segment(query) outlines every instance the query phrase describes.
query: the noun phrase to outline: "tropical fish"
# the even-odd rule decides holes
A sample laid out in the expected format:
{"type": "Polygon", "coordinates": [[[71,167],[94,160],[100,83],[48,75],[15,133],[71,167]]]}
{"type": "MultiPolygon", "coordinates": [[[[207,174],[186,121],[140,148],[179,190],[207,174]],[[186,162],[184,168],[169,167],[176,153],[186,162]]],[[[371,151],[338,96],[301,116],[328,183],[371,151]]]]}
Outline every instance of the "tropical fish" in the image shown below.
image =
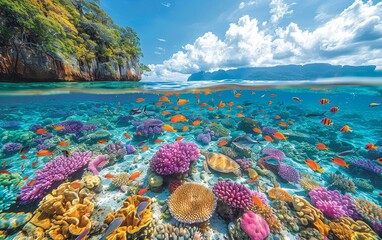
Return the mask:
{"type": "Polygon", "coordinates": [[[373,144],[375,143],[370,143],[366,145],[365,148],[365,149],[370,150],[376,150],[379,148],[373,144]]]}
{"type": "Polygon", "coordinates": [[[44,149],[41,150],[39,150],[36,155],[40,157],[47,156],[49,156],[55,153],[48,150],[44,149]]]}
{"type": "Polygon", "coordinates": [[[128,133],[124,133],[124,137],[128,139],[131,139],[131,137],[128,133]]]}
{"type": "Polygon", "coordinates": [[[375,107],[380,106],[380,103],[377,103],[373,102],[369,104],[369,107],[375,107]]]}
{"type": "Polygon", "coordinates": [[[143,152],[147,151],[149,148],[149,146],[145,146],[140,150],[143,152]]]}
{"type": "Polygon", "coordinates": [[[192,122],[192,126],[196,126],[201,124],[202,122],[202,120],[196,120],[192,122]]]}
{"type": "Polygon", "coordinates": [[[164,140],[158,139],[154,140],[155,143],[160,143],[164,142],[164,140]]]}
{"type": "Polygon", "coordinates": [[[199,105],[203,107],[208,106],[208,104],[204,102],[205,103],[202,103],[199,105]]]}
{"type": "Polygon", "coordinates": [[[10,175],[11,173],[9,171],[5,170],[0,170],[0,174],[6,174],[10,175]]]}
{"type": "Polygon", "coordinates": [[[336,164],[340,166],[345,166],[343,167],[349,168],[349,164],[346,163],[343,159],[339,158],[331,158],[331,161],[336,164]]]}
{"type": "Polygon", "coordinates": [[[318,163],[313,160],[307,159],[309,160],[305,160],[305,164],[306,163],[308,167],[310,167],[312,170],[317,171],[321,173],[323,172],[323,170],[318,163]]]}
{"type": "Polygon", "coordinates": [[[39,129],[37,129],[35,133],[40,135],[49,133],[44,129],[42,128],[39,129]]]}
{"type": "Polygon", "coordinates": [[[141,103],[141,102],[145,101],[145,98],[137,98],[136,101],[137,103],[141,103]]]}
{"type": "MultiPolygon", "coordinates": [[[[32,162],[32,168],[35,168],[37,166],[38,160],[38,158],[36,161],[32,162]]],[[[23,165],[24,165],[24,164],[23,163],[23,165]]]]}
{"type": "Polygon", "coordinates": [[[338,106],[334,106],[330,108],[330,112],[333,113],[337,112],[339,109],[339,107],[338,106]]]}
{"type": "Polygon", "coordinates": [[[176,132],[178,131],[174,129],[171,125],[165,124],[162,126],[163,131],[164,130],[170,132],[176,132]]]}
{"type": "Polygon", "coordinates": [[[321,120],[321,123],[325,125],[333,125],[333,121],[332,120],[328,118],[325,118],[321,120]]]}
{"type": "Polygon", "coordinates": [[[306,114],[305,117],[313,117],[324,116],[326,112],[326,111],[320,114],[321,113],[314,113],[306,114]]]}
{"type": "Polygon", "coordinates": [[[142,201],[144,202],[141,202],[138,206],[136,213],[136,217],[140,220],[141,220],[141,217],[140,216],[143,211],[147,208],[148,204],[148,202],[146,201],[142,201]]]}
{"type": "Polygon", "coordinates": [[[81,240],[85,239],[88,233],[89,233],[91,229],[90,227],[88,228],[83,231],[81,231],[83,232],[74,239],[76,240],[81,240]]]}
{"type": "Polygon", "coordinates": [[[164,102],[168,102],[169,100],[170,99],[166,96],[161,96],[159,99],[159,101],[164,102]]]}
{"type": "Polygon", "coordinates": [[[245,116],[241,113],[237,113],[236,116],[240,118],[244,118],[245,116]]]}
{"type": "Polygon", "coordinates": [[[180,97],[177,101],[177,105],[183,105],[188,103],[190,101],[187,99],[180,99],[180,97]]]}
{"type": "Polygon", "coordinates": [[[287,123],[285,122],[281,122],[280,121],[279,126],[284,127],[288,127],[287,123]]]}
{"type": "Polygon", "coordinates": [[[277,95],[275,94],[270,94],[270,97],[275,97],[277,95]]]}
{"type": "Polygon", "coordinates": [[[283,135],[283,134],[279,132],[276,132],[271,135],[277,139],[282,140],[286,140],[287,138],[287,137],[283,135]]]}
{"type": "Polygon", "coordinates": [[[23,181],[27,180],[29,177],[30,176],[25,176],[23,179],[23,181]]]}
{"type": "Polygon", "coordinates": [[[267,135],[263,137],[266,141],[270,142],[274,142],[273,138],[267,135]]]}
{"type": "Polygon", "coordinates": [[[239,93],[237,93],[233,95],[237,98],[239,98],[243,95],[239,93]]]}
{"type": "Polygon", "coordinates": [[[21,157],[22,159],[26,159],[29,158],[25,155],[22,155],[21,157]]]}
{"type": "Polygon", "coordinates": [[[99,144],[104,144],[108,142],[108,140],[107,139],[104,139],[100,140],[96,143],[99,144]]]}
{"type": "Polygon", "coordinates": [[[31,180],[28,184],[29,187],[33,187],[35,185],[36,181],[36,179],[32,179],[34,180],[31,180]]]}
{"type": "Polygon", "coordinates": [[[347,125],[343,126],[341,129],[340,127],[340,132],[352,132],[351,128],[347,125]]]}
{"type": "Polygon", "coordinates": [[[330,102],[330,100],[325,98],[322,98],[321,100],[320,98],[320,102],[323,106],[325,104],[329,104],[330,102]]]}
{"type": "Polygon", "coordinates": [[[301,102],[304,100],[299,99],[301,98],[296,97],[292,97],[292,101],[293,100],[297,102],[301,102]]]}
{"type": "Polygon", "coordinates": [[[164,103],[161,102],[158,102],[154,105],[156,106],[160,106],[164,103]]]}
{"type": "Polygon", "coordinates": [[[103,176],[103,177],[108,179],[113,178],[114,178],[114,175],[109,173],[103,176]]]}
{"type": "Polygon", "coordinates": [[[54,130],[59,131],[66,129],[65,128],[64,126],[60,125],[56,126],[52,124],[50,125],[54,130]]]}
{"type": "Polygon", "coordinates": [[[220,147],[227,145],[229,143],[226,141],[220,141],[217,145],[220,147]]]}
{"type": "Polygon", "coordinates": [[[69,143],[65,141],[60,141],[58,144],[59,146],[64,147],[69,146],[69,143]]]}
{"type": "Polygon", "coordinates": [[[142,147],[145,143],[146,145],[146,141],[143,141],[139,142],[137,146],[140,147],[142,147]]]}
{"type": "Polygon", "coordinates": [[[66,157],[71,157],[72,154],[71,153],[69,150],[62,150],[63,155],[66,157]]]}
{"type": "Polygon", "coordinates": [[[26,147],[23,147],[19,150],[19,154],[24,155],[29,152],[31,148],[28,146],[24,146],[26,147]]]}
{"type": "Polygon", "coordinates": [[[255,182],[259,177],[258,173],[257,172],[257,171],[252,168],[247,168],[246,170],[248,173],[249,178],[252,179],[247,183],[249,184],[255,182]]]}
{"type": "Polygon", "coordinates": [[[233,105],[234,107],[234,101],[233,103],[232,101],[228,103],[228,106],[232,107],[233,105]]]}
{"type": "Polygon", "coordinates": [[[271,105],[273,102],[272,101],[268,101],[268,105],[271,105]]]}
{"type": "Polygon", "coordinates": [[[162,111],[162,115],[166,115],[171,114],[169,111],[162,111]]]}
{"type": "Polygon", "coordinates": [[[226,106],[226,104],[221,101],[220,101],[217,107],[218,109],[226,106]]]}
{"type": "Polygon", "coordinates": [[[207,110],[209,111],[213,111],[215,109],[212,107],[208,107],[207,110]]]}
{"type": "Polygon", "coordinates": [[[352,154],[355,152],[352,148],[351,150],[348,150],[338,153],[337,156],[344,156],[352,154]]]}
{"type": "Polygon", "coordinates": [[[188,121],[186,117],[185,116],[181,114],[176,114],[178,115],[175,115],[170,118],[170,122],[174,123],[179,122],[183,122],[188,121]]]}
{"type": "Polygon", "coordinates": [[[70,186],[75,189],[80,188],[81,187],[81,183],[77,182],[73,182],[70,186]]]}
{"type": "Polygon", "coordinates": [[[142,195],[150,189],[148,188],[144,188],[140,189],[137,193],[137,195],[142,195]]]}
{"type": "Polygon", "coordinates": [[[174,140],[177,141],[181,141],[183,138],[183,136],[179,136],[174,140]]]}
{"type": "Polygon", "coordinates": [[[188,131],[189,127],[188,129],[188,126],[183,126],[182,129],[183,132],[188,131]]]}
{"type": "Polygon", "coordinates": [[[107,237],[113,232],[122,224],[123,220],[123,218],[121,217],[117,217],[119,218],[115,218],[109,225],[105,232],[101,237],[99,240],[106,240],[106,236],[107,237]]]}
{"type": "Polygon", "coordinates": [[[21,165],[21,171],[24,171],[25,168],[24,163],[21,165]]]}
{"type": "Polygon", "coordinates": [[[318,143],[316,146],[317,149],[322,150],[329,150],[328,146],[327,148],[326,145],[322,143],[318,143]]]}
{"type": "Polygon", "coordinates": [[[278,114],[277,116],[276,114],[275,119],[277,119],[277,120],[281,118],[278,114]]]}
{"type": "Polygon", "coordinates": [[[262,134],[262,130],[258,128],[254,128],[252,129],[255,133],[262,134]]]}
{"type": "Polygon", "coordinates": [[[143,172],[137,171],[139,172],[134,172],[134,173],[130,175],[129,180],[132,181],[139,177],[142,173],[143,172]]]}

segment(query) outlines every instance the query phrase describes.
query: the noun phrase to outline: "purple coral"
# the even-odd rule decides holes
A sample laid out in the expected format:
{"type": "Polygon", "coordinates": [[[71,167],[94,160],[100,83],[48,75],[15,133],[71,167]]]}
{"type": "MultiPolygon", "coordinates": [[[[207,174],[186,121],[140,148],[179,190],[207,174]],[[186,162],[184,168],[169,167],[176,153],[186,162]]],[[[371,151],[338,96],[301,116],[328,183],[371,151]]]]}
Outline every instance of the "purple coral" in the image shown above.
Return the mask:
{"type": "Polygon", "coordinates": [[[249,189],[243,185],[241,184],[228,181],[218,181],[214,186],[212,190],[216,197],[228,205],[235,208],[245,208],[251,205],[252,204],[251,197],[251,193],[249,189]]]}
{"type": "Polygon", "coordinates": [[[45,144],[47,143],[42,143],[37,145],[37,150],[51,150],[55,148],[55,145],[51,143],[45,144]]]}
{"type": "Polygon", "coordinates": [[[359,167],[374,173],[380,174],[382,171],[382,167],[381,167],[374,161],[367,159],[357,159],[359,160],[354,160],[352,161],[352,165],[359,167]]]}
{"type": "Polygon", "coordinates": [[[276,159],[280,161],[284,159],[286,157],[284,153],[281,151],[277,149],[273,148],[266,148],[261,152],[265,155],[267,155],[271,156],[275,159],[276,159]]]}
{"type": "Polygon", "coordinates": [[[111,143],[106,146],[106,150],[109,156],[109,160],[112,162],[113,162],[124,157],[127,153],[127,152],[122,142],[119,141],[114,144],[115,143],[111,143]]]}
{"type": "Polygon", "coordinates": [[[157,173],[161,175],[167,175],[183,173],[189,170],[190,165],[193,161],[197,160],[200,156],[199,152],[198,147],[195,143],[189,142],[184,142],[180,141],[169,144],[162,145],[158,151],[153,156],[150,164],[150,168],[157,173]]]}
{"type": "Polygon", "coordinates": [[[135,152],[136,150],[136,149],[133,145],[129,144],[127,144],[125,148],[126,148],[127,155],[128,154],[130,154],[135,152]]]}
{"type": "Polygon", "coordinates": [[[242,167],[240,168],[246,169],[250,167],[251,167],[252,163],[250,160],[236,159],[236,162],[242,167]]]}
{"type": "Polygon", "coordinates": [[[289,182],[296,183],[298,183],[300,179],[300,175],[298,171],[293,167],[287,164],[281,163],[280,162],[278,169],[278,175],[285,180],[289,182]]]}
{"type": "Polygon", "coordinates": [[[7,153],[14,153],[18,151],[22,148],[22,144],[18,143],[7,143],[9,144],[5,144],[3,147],[3,151],[7,153]]]}
{"type": "Polygon", "coordinates": [[[251,240],[264,240],[270,233],[270,229],[268,224],[266,220],[260,215],[256,214],[251,211],[247,211],[243,214],[242,219],[240,225],[243,231],[249,236],[251,240]]]}
{"type": "Polygon", "coordinates": [[[201,143],[205,145],[207,145],[211,140],[211,135],[208,133],[201,133],[197,135],[197,139],[196,140],[201,143]]]}
{"type": "Polygon", "coordinates": [[[42,125],[38,124],[33,124],[35,125],[31,125],[29,128],[29,130],[35,132],[39,129],[42,129],[44,127],[42,125]]]}
{"type": "Polygon", "coordinates": [[[21,188],[21,191],[19,197],[22,204],[26,204],[33,201],[40,199],[46,194],[53,184],[64,180],[71,174],[82,168],[82,167],[88,163],[92,154],[90,151],[85,152],[74,152],[71,157],[66,157],[63,155],[58,156],[53,160],[47,163],[42,169],[35,172],[35,178],[30,181],[35,181],[34,185],[29,182],[21,188]]]}
{"type": "Polygon", "coordinates": [[[310,191],[309,194],[313,204],[322,211],[325,216],[335,219],[346,216],[351,217],[354,219],[358,216],[354,209],[353,204],[354,200],[349,194],[343,195],[337,190],[332,191],[325,188],[319,187],[321,188],[316,188],[310,191]]]}
{"type": "Polygon", "coordinates": [[[101,168],[108,164],[110,162],[107,159],[108,156],[106,155],[98,155],[94,160],[90,161],[88,165],[88,169],[95,175],[98,175],[99,173],[98,168],[101,168]]]}
{"type": "Polygon", "coordinates": [[[55,136],[51,133],[46,133],[48,134],[41,135],[41,137],[37,138],[34,139],[34,142],[38,144],[43,144],[45,140],[46,141],[48,139],[52,138],[55,136]]]}
{"type": "Polygon", "coordinates": [[[62,126],[65,128],[59,132],[65,133],[69,133],[78,134],[82,131],[95,130],[97,129],[97,126],[93,125],[86,125],[81,122],[82,121],[72,120],[68,120],[70,121],[65,121],[55,125],[58,126],[62,126]]]}
{"type": "Polygon", "coordinates": [[[136,127],[136,131],[135,136],[151,137],[156,135],[162,133],[163,131],[162,127],[163,123],[161,120],[155,119],[147,119],[142,122],[135,122],[134,124],[136,127]]]}

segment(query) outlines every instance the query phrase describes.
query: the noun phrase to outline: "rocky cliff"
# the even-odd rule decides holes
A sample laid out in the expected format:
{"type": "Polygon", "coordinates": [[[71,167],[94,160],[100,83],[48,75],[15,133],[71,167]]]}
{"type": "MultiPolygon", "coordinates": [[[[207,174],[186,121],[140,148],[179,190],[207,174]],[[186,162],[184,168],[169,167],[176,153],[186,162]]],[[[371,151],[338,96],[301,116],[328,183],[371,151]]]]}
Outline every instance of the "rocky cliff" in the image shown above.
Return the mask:
{"type": "Polygon", "coordinates": [[[141,53],[139,46],[139,39],[134,31],[127,27],[123,28],[115,25],[111,19],[96,3],[91,1],[71,0],[1,0],[0,4],[0,81],[22,82],[37,81],[96,81],[107,80],[140,81],[142,72],[139,60],[141,53]]]}

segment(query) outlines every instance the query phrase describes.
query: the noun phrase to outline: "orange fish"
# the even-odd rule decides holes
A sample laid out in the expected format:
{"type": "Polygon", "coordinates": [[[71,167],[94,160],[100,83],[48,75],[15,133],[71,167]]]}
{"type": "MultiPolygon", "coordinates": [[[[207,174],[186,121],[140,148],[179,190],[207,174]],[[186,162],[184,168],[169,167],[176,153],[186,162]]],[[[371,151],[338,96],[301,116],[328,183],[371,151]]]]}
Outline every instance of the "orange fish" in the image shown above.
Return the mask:
{"type": "Polygon", "coordinates": [[[59,146],[64,147],[69,146],[69,143],[65,141],[60,141],[58,144],[59,146]]]}
{"type": "Polygon", "coordinates": [[[229,143],[226,141],[220,141],[217,145],[220,147],[227,145],[229,143]]]}
{"type": "Polygon", "coordinates": [[[336,164],[340,166],[345,166],[343,167],[349,168],[349,164],[346,163],[343,159],[339,158],[332,158],[331,161],[336,164]]]}
{"type": "Polygon", "coordinates": [[[352,132],[351,128],[347,125],[343,126],[340,130],[340,132],[352,132]]]}
{"type": "Polygon", "coordinates": [[[137,195],[142,195],[148,191],[150,189],[148,188],[144,188],[140,189],[137,193],[137,195]]]}
{"type": "Polygon", "coordinates": [[[0,174],[6,174],[10,175],[11,173],[9,171],[5,170],[0,170],[0,174]]]}
{"type": "Polygon", "coordinates": [[[263,137],[266,141],[270,142],[274,142],[273,138],[267,135],[263,137]]]}
{"type": "Polygon", "coordinates": [[[228,103],[228,106],[232,107],[233,105],[234,107],[234,101],[233,103],[232,101],[228,103]]]}
{"type": "Polygon", "coordinates": [[[80,186],[82,185],[78,182],[73,182],[70,186],[75,189],[82,187],[80,186]]]}
{"type": "Polygon", "coordinates": [[[365,148],[365,149],[370,150],[376,150],[379,148],[373,144],[375,143],[370,143],[366,145],[365,148]]]}
{"type": "Polygon", "coordinates": [[[158,102],[154,105],[156,106],[160,106],[164,103],[161,102],[158,102]]]}
{"type": "Polygon", "coordinates": [[[307,159],[309,160],[305,160],[305,162],[312,170],[317,171],[321,173],[323,172],[323,170],[318,163],[313,160],[307,159]]]}
{"type": "Polygon", "coordinates": [[[178,99],[177,104],[178,105],[183,105],[188,103],[190,101],[187,99],[178,99]]]}
{"type": "Polygon", "coordinates": [[[180,109],[177,107],[172,108],[176,111],[180,109]]]}
{"type": "Polygon", "coordinates": [[[239,113],[235,115],[240,118],[244,118],[245,117],[242,113],[239,113]]]}
{"type": "Polygon", "coordinates": [[[33,162],[31,166],[32,166],[32,168],[36,167],[36,166],[38,162],[38,160],[37,160],[33,162]]]}
{"type": "Polygon", "coordinates": [[[330,100],[325,98],[322,98],[321,100],[320,98],[320,102],[323,106],[325,104],[329,104],[330,102],[330,100]]]}
{"type": "Polygon", "coordinates": [[[220,101],[217,107],[218,109],[226,106],[226,104],[221,101],[220,101]]]}
{"type": "Polygon", "coordinates": [[[254,204],[259,207],[261,208],[264,205],[262,201],[258,196],[254,195],[252,196],[251,196],[253,204],[254,204]]]}
{"type": "Polygon", "coordinates": [[[188,131],[189,127],[188,129],[188,126],[183,126],[182,129],[183,132],[188,131]]]}
{"type": "Polygon", "coordinates": [[[60,125],[56,126],[51,124],[50,126],[55,130],[58,131],[60,131],[64,129],[64,126],[60,125]]]}
{"type": "Polygon", "coordinates": [[[285,122],[281,122],[280,121],[279,126],[284,127],[288,127],[287,123],[285,122]]]}
{"type": "Polygon", "coordinates": [[[157,143],[161,143],[165,141],[164,140],[158,139],[157,139],[153,142],[157,143]]]}
{"type": "Polygon", "coordinates": [[[24,163],[23,163],[21,167],[21,171],[24,171],[25,168],[24,163]]]}
{"type": "Polygon", "coordinates": [[[243,95],[239,93],[236,93],[234,96],[237,98],[241,97],[243,95]]]}
{"type": "Polygon", "coordinates": [[[268,101],[268,105],[271,105],[272,103],[272,101],[268,101]]]}
{"type": "Polygon", "coordinates": [[[42,134],[46,134],[47,132],[45,129],[41,128],[39,129],[37,129],[35,133],[41,135],[42,134]]]}
{"type": "Polygon", "coordinates": [[[208,95],[212,93],[210,91],[206,91],[205,90],[204,95],[208,95]]]}
{"type": "Polygon", "coordinates": [[[282,140],[286,140],[287,138],[287,137],[283,135],[283,134],[279,132],[276,132],[271,135],[277,139],[282,140]]]}
{"type": "Polygon", "coordinates": [[[287,122],[291,125],[293,125],[295,123],[292,121],[287,122]]]}
{"type": "Polygon", "coordinates": [[[29,177],[30,176],[25,176],[23,179],[24,181],[28,179],[29,177]]]}
{"type": "Polygon", "coordinates": [[[181,114],[176,114],[178,115],[175,115],[170,118],[170,122],[174,123],[179,122],[183,122],[188,121],[186,117],[185,116],[181,114]]]}
{"type": "Polygon", "coordinates": [[[254,128],[252,129],[255,133],[262,134],[262,130],[258,128],[254,128]]]}
{"type": "Polygon", "coordinates": [[[213,111],[215,109],[212,107],[208,107],[207,110],[209,111],[213,111]]]}
{"type": "Polygon", "coordinates": [[[159,98],[159,101],[164,102],[168,102],[169,100],[170,99],[166,96],[163,96],[159,98]]]}
{"type": "Polygon", "coordinates": [[[31,180],[28,184],[29,187],[33,187],[35,185],[36,181],[36,179],[32,179],[34,180],[31,180]]]}
{"type": "Polygon", "coordinates": [[[328,146],[327,148],[326,145],[322,143],[318,143],[316,146],[317,149],[322,150],[329,150],[328,146]]]}
{"type": "Polygon", "coordinates": [[[192,122],[192,126],[196,126],[201,124],[203,122],[200,120],[196,120],[192,122]]]}
{"type": "Polygon", "coordinates": [[[124,133],[124,137],[128,139],[131,139],[131,137],[128,133],[124,133]]]}
{"type": "Polygon", "coordinates": [[[164,124],[162,127],[163,130],[170,132],[177,132],[177,130],[175,130],[172,126],[168,124],[164,124]]]}
{"type": "Polygon", "coordinates": [[[139,177],[142,173],[143,172],[134,172],[131,176],[130,174],[129,180],[132,181],[139,177]]]}
{"type": "Polygon", "coordinates": [[[136,101],[138,103],[140,103],[144,101],[146,99],[144,98],[137,98],[136,101]]]}
{"type": "Polygon", "coordinates": [[[258,175],[254,177],[247,183],[249,184],[254,182],[260,177],[258,175]]]}
{"type": "Polygon", "coordinates": [[[382,164],[382,158],[377,158],[376,161],[380,164],[382,164]]]}
{"type": "Polygon", "coordinates": [[[28,157],[24,155],[22,155],[21,158],[23,159],[27,159],[28,157]]]}
{"type": "Polygon", "coordinates": [[[275,119],[280,119],[281,118],[278,114],[277,116],[276,114],[275,119]]]}
{"type": "Polygon", "coordinates": [[[166,115],[171,114],[169,111],[162,111],[162,115],[166,115]]]}
{"type": "Polygon", "coordinates": [[[277,95],[275,94],[270,94],[270,97],[275,97],[277,95]]]}
{"type": "Polygon", "coordinates": [[[100,140],[96,143],[100,144],[104,144],[108,142],[108,140],[107,139],[104,139],[100,140]]]}
{"type": "Polygon", "coordinates": [[[180,136],[176,138],[175,141],[180,141],[184,138],[181,136],[180,136]]]}
{"type": "Polygon", "coordinates": [[[244,107],[240,105],[237,106],[238,109],[242,109],[244,107]]]}
{"type": "Polygon", "coordinates": [[[203,107],[208,106],[208,104],[204,102],[205,103],[203,103],[199,105],[203,107]]]}
{"type": "Polygon", "coordinates": [[[42,149],[44,150],[39,150],[36,155],[40,157],[47,156],[49,156],[55,153],[48,150],[46,150],[42,149]]]}
{"type": "Polygon", "coordinates": [[[225,118],[229,118],[230,116],[228,113],[225,117],[225,118]]]}
{"type": "Polygon", "coordinates": [[[175,104],[172,102],[168,102],[169,105],[175,104]]]}
{"type": "Polygon", "coordinates": [[[109,179],[114,178],[114,175],[107,173],[109,174],[104,175],[104,179],[105,178],[109,179]]]}
{"type": "Polygon", "coordinates": [[[140,150],[143,152],[147,151],[149,148],[149,146],[145,146],[140,150]]]}

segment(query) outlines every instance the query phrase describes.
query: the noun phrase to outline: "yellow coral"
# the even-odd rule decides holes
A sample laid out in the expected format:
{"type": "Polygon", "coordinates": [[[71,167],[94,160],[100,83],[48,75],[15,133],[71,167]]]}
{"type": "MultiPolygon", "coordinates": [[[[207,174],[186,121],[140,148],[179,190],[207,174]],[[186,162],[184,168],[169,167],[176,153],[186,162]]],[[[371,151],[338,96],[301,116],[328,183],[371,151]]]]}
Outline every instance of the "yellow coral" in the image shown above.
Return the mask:
{"type": "Polygon", "coordinates": [[[282,229],[282,225],[280,221],[276,218],[273,212],[272,208],[266,205],[259,206],[253,205],[247,210],[249,210],[264,217],[264,218],[268,224],[270,229],[272,233],[280,233],[282,229]]]}
{"type": "Polygon", "coordinates": [[[289,202],[293,201],[292,200],[292,196],[286,191],[280,188],[272,188],[267,192],[269,197],[274,200],[279,200],[289,202]]]}
{"type": "Polygon", "coordinates": [[[109,240],[127,239],[127,234],[134,234],[138,232],[148,226],[151,222],[153,218],[153,215],[151,211],[151,198],[144,196],[135,195],[133,196],[129,196],[124,202],[122,207],[117,211],[113,213],[109,213],[105,220],[105,224],[110,224],[114,219],[119,217],[123,218],[122,224],[106,238],[109,240]],[[143,211],[141,215],[141,219],[137,219],[137,210],[140,203],[145,201],[149,202],[147,206],[143,211]]]}
{"type": "Polygon", "coordinates": [[[179,187],[174,191],[170,197],[168,202],[170,211],[173,217],[177,219],[178,221],[186,223],[191,223],[204,222],[208,220],[212,215],[215,209],[216,205],[216,200],[215,196],[211,190],[204,186],[200,184],[194,183],[188,183],[179,187]]]}
{"type": "Polygon", "coordinates": [[[302,179],[301,177],[299,184],[300,182],[301,187],[304,188],[304,189],[309,191],[319,187],[321,187],[321,185],[313,179],[310,177],[303,177],[302,179]]]}
{"type": "Polygon", "coordinates": [[[313,224],[319,231],[323,236],[327,236],[330,229],[330,227],[323,222],[324,218],[324,216],[322,212],[318,209],[314,207],[307,201],[301,197],[297,196],[298,195],[293,195],[293,198],[292,203],[294,208],[297,212],[297,215],[304,221],[306,221],[313,224]]]}
{"type": "Polygon", "coordinates": [[[112,185],[114,185],[116,187],[120,187],[124,185],[126,185],[131,181],[129,180],[130,174],[126,172],[124,172],[116,175],[115,175],[112,181],[112,185]]]}
{"type": "Polygon", "coordinates": [[[342,218],[332,221],[329,225],[333,233],[341,240],[362,240],[375,239],[379,239],[377,234],[364,222],[360,220],[355,221],[352,219],[348,217],[340,217],[342,218]]]}

